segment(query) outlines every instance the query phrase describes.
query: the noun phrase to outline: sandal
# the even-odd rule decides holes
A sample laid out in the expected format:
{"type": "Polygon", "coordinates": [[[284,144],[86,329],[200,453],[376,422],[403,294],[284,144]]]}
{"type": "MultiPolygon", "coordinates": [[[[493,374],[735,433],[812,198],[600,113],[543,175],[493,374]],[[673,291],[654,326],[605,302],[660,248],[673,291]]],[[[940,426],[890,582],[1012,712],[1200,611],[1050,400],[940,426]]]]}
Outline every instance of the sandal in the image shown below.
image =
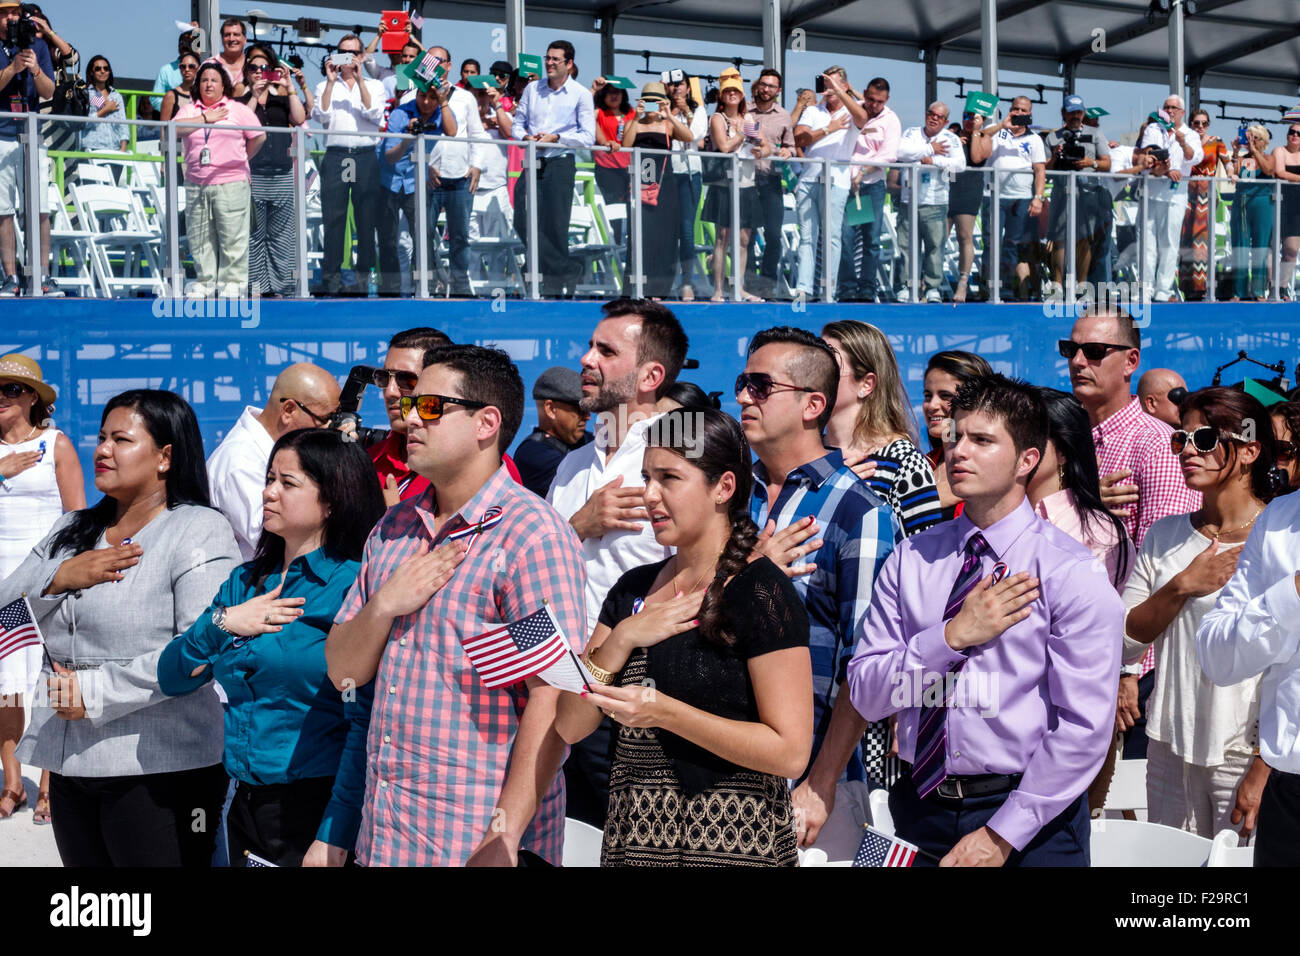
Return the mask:
{"type": "Polygon", "coordinates": [[[693,302],[695,299],[695,295],[692,286],[688,285],[682,285],[680,292],[680,298],[682,302],[693,302]]]}
{"type": "Polygon", "coordinates": [[[5,789],[0,794],[0,805],[6,801],[11,802],[12,806],[7,812],[0,806],[0,820],[6,820],[12,817],[16,812],[27,804],[27,799],[25,791],[5,789]]]}
{"type": "Polygon", "coordinates": [[[32,821],[34,825],[50,825],[51,819],[49,793],[43,791],[38,793],[38,797],[34,809],[32,821]]]}

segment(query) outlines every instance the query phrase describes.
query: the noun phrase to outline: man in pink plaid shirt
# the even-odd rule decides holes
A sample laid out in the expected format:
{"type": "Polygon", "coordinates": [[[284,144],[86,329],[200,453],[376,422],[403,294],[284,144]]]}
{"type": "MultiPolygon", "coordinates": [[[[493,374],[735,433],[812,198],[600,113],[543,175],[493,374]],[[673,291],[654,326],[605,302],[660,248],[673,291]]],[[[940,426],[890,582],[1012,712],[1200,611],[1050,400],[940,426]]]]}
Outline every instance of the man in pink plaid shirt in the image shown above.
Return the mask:
{"type": "MultiPolygon", "coordinates": [[[[1159,518],[1195,511],[1201,504],[1201,495],[1186,487],[1177,457],[1170,449],[1171,426],[1143,412],[1139,400],[1131,394],[1131,381],[1140,363],[1140,333],[1131,316],[1119,308],[1095,313],[1090,311],[1076,321],[1069,340],[1059,342],[1059,352],[1067,360],[1074,395],[1089,413],[1102,483],[1103,499],[1122,520],[1136,547],[1140,547],[1147,530],[1159,518]]],[[[1124,757],[1145,757],[1145,731],[1130,733],[1145,711],[1145,699],[1153,683],[1154,651],[1150,648],[1140,664],[1122,671],[1118,696],[1117,727],[1126,732],[1124,757]],[[1142,694],[1138,683],[1145,683],[1146,694],[1142,694]]]]}
{"type": "Polygon", "coordinates": [[[547,503],[513,481],[500,463],[523,418],[524,387],[517,370],[503,351],[472,346],[447,346],[429,351],[413,396],[404,397],[409,466],[432,483],[424,494],[391,507],[368,539],[358,579],[345,601],[325,647],[330,677],[340,689],[375,681],[365,758],[365,784],[356,860],[363,865],[517,865],[521,859],[560,864],[566,801],[560,768],[566,748],[553,727],[558,691],[535,678],[506,688],[485,689],[460,642],[538,610],[545,599],[568,640],[580,651],[585,638],[584,572],[579,541],[570,526],[547,503]]]}

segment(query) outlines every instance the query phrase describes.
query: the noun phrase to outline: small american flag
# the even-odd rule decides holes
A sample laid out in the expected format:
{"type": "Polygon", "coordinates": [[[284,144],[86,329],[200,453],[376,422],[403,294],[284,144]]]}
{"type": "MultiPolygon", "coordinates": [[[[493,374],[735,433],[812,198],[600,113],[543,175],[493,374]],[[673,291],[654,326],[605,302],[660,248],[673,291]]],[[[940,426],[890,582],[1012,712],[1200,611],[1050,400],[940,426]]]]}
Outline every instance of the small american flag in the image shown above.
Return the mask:
{"type": "Polygon", "coordinates": [[[918,851],[918,847],[892,836],[884,834],[868,825],[862,841],[852,864],[853,867],[910,867],[918,851]]]}
{"type": "Polygon", "coordinates": [[[246,867],[249,868],[261,867],[266,868],[279,868],[278,865],[263,858],[245,849],[244,853],[246,858],[246,867]]]}
{"type": "Polygon", "coordinates": [[[22,597],[0,608],[0,661],[23,648],[40,647],[43,642],[26,597],[22,597]]]}
{"type": "Polygon", "coordinates": [[[569,651],[567,641],[545,605],[540,609],[519,620],[465,640],[462,645],[486,687],[493,688],[507,686],[535,675],[563,658],[569,651]]]}

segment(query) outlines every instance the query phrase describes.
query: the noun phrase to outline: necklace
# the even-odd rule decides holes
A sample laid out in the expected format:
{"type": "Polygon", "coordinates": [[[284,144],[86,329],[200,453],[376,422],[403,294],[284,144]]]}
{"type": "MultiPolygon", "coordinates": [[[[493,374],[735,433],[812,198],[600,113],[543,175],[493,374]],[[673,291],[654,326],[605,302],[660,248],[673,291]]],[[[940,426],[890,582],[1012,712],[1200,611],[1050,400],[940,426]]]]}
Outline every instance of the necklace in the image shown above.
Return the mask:
{"type": "Polygon", "coordinates": [[[1209,536],[1213,538],[1216,542],[1226,535],[1235,533],[1246,529],[1250,527],[1262,512],[1264,509],[1262,505],[1251,518],[1245,523],[1235,528],[1225,530],[1221,529],[1216,532],[1209,532],[1209,536]]]}
{"type": "MultiPolygon", "coordinates": [[[[715,561],[714,567],[706,568],[705,572],[700,575],[688,591],[683,591],[680,586],[678,579],[680,571],[676,572],[673,579],[674,587],[674,594],[687,594],[691,593],[696,589],[709,573],[716,565],[715,561]]],[[[678,563],[676,555],[674,557],[674,565],[678,563]]]]}
{"type": "Polygon", "coordinates": [[[23,443],[32,439],[38,432],[38,427],[33,425],[28,435],[23,439],[12,442],[7,441],[0,437],[0,444],[9,445],[11,446],[23,443]]]}

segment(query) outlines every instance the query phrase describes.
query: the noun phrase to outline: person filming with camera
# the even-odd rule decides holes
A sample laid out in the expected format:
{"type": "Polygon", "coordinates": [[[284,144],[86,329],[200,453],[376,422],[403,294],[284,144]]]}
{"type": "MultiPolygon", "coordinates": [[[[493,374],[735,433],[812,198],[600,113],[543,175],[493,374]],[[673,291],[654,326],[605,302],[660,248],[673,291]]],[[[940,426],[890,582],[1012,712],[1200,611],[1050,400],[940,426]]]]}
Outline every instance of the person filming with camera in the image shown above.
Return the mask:
{"type": "MultiPolygon", "coordinates": [[[[1109,143],[1099,130],[1084,127],[1085,103],[1081,96],[1072,94],[1065,97],[1062,112],[1065,125],[1045,135],[1045,145],[1048,152],[1048,169],[1052,171],[1074,171],[1091,170],[1107,173],[1111,167],[1109,143]]],[[[1076,244],[1075,279],[1079,281],[1088,278],[1095,250],[1099,250],[1109,218],[1110,194],[1096,176],[1077,177],[1074,230],[1071,238],[1076,244]]],[[[1051,243],[1051,266],[1053,281],[1063,284],[1066,258],[1069,198],[1069,179],[1065,175],[1055,178],[1056,185],[1049,208],[1048,236],[1051,243]]]]}

